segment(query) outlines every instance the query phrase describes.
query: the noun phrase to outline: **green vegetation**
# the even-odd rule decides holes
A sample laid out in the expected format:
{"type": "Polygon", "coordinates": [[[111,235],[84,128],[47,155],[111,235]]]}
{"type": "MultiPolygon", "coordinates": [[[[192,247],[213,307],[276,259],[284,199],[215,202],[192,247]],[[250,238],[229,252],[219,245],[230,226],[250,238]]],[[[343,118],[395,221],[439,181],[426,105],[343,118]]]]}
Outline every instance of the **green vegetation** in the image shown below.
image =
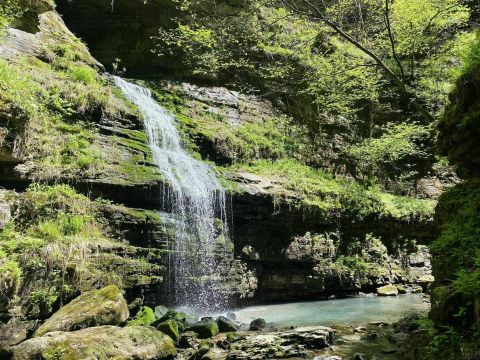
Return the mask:
{"type": "Polygon", "coordinates": [[[112,237],[102,210],[105,205],[87,198],[66,185],[49,186],[34,184],[15,199],[15,218],[0,233],[0,268],[2,272],[0,284],[2,311],[9,305],[7,300],[17,302],[27,308],[30,317],[43,317],[51,313],[54,308],[79,291],[88,290],[95,286],[113,284],[124,287],[135,281],[130,274],[150,274],[159,270],[158,265],[154,265],[135,255],[136,249],[112,237]],[[123,252],[128,252],[129,256],[119,255],[123,252]]]}
{"type": "Polygon", "coordinates": [[[413,179],[417,178],[419,173],[424,172],[423,169],[416,169],[415,166],[425,165],[425,162],[433,162],[433,155],[430,150],[431,146],[431,128],[414,123],[408,124],[409,123],[401,124],[389,125],[384,129],[384,133],[379,137],[366,139],[357,145],[354,145],[347,149],[347,154],[354,158],[357,166],[357,176],[367,180],[378,179],[386,176],[390,176],[390,180],[395,180],[399,183],[403,180],[413,179]]]}
{"type": "Polygon", "coordinates": [[[127,321],[127,326],[134,326],[141,325],[146,326],[150,325],[156,320],[154,312],[150,307],[144,306],[137,312],[137,313],[134,318],[135,319],[127,321]]]}
{"type": "Polygon", "coordinates": [[[4,0],[0,5],[0,36],[2,36],[4,31],[6,27],[8,27],[14,19],[20,15],[21,9],[15,0],[4,0]]]}
{"type": "Polygon", "coordinates": [[[440,228],[440,234],[431,247],[433,257],[432,268],[436,280],[432,292],[432,309],[430,314],[433,324],[427,348],[432,358],[478,358],[480,351],[479,345],[480,333],[480,249],[479,242],[480,216],[480,182],[479,178],[480,150],[478,143],[478,126],[480,118],[480,89],[479,85],[480,73],[480,37],[477,33],[476,42],[465,51],[463,73],[457,82],[456,87],[451,96],[451,103],[447,108],[439,123],[439,148],[468,180],[450,189],[441,196],[435,215],[440,228]]]}
{"type": "Polygon", "coordinates": [[[435,205],[434,201],[417,199],[410,197],[394,195],[387,192],[379,186],[366,187],[354,181],[335,177],[329,174],[302,164],[296,161],[287,159],[275,162],[265,161],[253,162],[249,165],[237,165],[232,168],[239,171],[246,171],[260,175],[272,180],[276,183],[283,184],[277,195],[280,201],[294,201],[298,199],[307,206],[311,206],[329,213],[343,213],[360,219],[364,219],[370,216],[389,217],[404,220],[427,220],[431,218],[435,205]]]}
{"type": "MultiPolygon", "coordinates": [[[[282,107],[291,116],[286,123],[287,128],[299,128],[294,137],[298,144],[306,144],[294,156],[303,162],[317,166],[325,163],[322,154],[331,146],[344,148],[345,153],[352,155],[353,168],[348,170],[360,179],[372,176],[374,180],[386,185],[403,174],[395,191],[406,192],[415,186],[415,181],[431,171],[433,147],[433,117],[442,111],[455,80],[463,51],[475,39],[466,27],[471,10],[459,0],[386,1],[370,0],[355,1],[347,0],[323,2],[316,8],[309,2],[301,0],[284,0],[274,4],[261,0],[250,0],[238,5],[227,6],[210,1],[193,0],[178,6],[177,27],[161,30],[157,40],[157,54],[177,57],[193,78],[210,79],[223,84],[263,95],[282,107]],[[399,139],[408,146],[403,153],[393,150],[376,164],[378,148],[392,142],[399,139]],[[351,140],[338,144],[330,129],[333,124],[335,135],[348,127],[351,140]],[[361,153],[370,155],[366,160],[361,153]],[[353,142],[359,149],[351,148],[353,142]]],[[[264,149],[252,149],[244,143],[244,133],[225,136],[211,128],[238,161],[249,161],[248,157],[266,154],[265,158],[278,158],[278,151],[270,151],[275,138],[261,138],[259,144],[265,145],[264,149]],[[244,154],[238,153],[237,146],[246,149],[244,154]]],[[[274,119],[278,130],[283,122],[274,119]]]]}

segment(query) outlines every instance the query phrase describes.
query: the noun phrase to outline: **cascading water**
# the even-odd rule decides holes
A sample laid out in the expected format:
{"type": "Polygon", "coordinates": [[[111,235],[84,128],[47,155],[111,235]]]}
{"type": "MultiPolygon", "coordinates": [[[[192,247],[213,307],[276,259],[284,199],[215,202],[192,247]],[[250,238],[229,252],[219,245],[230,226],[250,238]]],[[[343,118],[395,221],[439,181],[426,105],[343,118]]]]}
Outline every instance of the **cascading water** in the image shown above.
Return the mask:
{"type": "Polygon", "coordinates": [[[217,237],[225,235],[226,227],[225,192],[210,166],[192,158],[182,146],[180,135],[176,128],[174,116],[161,107],[153,98],[149,90],[128,82],[121,78],[115,76],[115,82],[129,100],[136,105],[143,116],[154,161],[160,172],[165,178],[168,185],[164,192],[164,206],[172,206],[175,219],[175,235],[173,248],[169,258],[169,271],[170,279],[173,283],[168,290],[174,297],[173,301],[178,306],[184,306],[204,311],[228,307],[227,297],[219,290],[218,261],[214,253],[219,249],[215,247],[217,237]],[[216,214],[222,221],[215,220],[216,214]]]}

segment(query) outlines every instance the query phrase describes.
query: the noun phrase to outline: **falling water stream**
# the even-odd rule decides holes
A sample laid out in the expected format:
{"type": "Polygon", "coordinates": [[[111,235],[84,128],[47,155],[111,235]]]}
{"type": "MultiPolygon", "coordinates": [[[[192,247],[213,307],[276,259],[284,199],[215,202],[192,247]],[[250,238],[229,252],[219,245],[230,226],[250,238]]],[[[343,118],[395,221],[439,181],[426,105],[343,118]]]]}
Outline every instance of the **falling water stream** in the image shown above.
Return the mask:
{"type": "Polygon", "coordinates": [[[167,291],[176,306],[182,306],[204,311],[228,307],[227,297],[219,290],[218,261],[214,254],[218,250],[215,245],[217,237],[222,235],[226,231],[225,192],[210,166],[193,158],[183,147],[180,135],[176,127],[174,116],[167,111],[154,100],[149,90],[115,76],[115,82],[129,100],[136,105],[143,116],[154,163],[166,181],[163,198],[163,207],[172,207],[175,218],[175,234],[171,253],[169,257],[169,287],[167,291]]]}

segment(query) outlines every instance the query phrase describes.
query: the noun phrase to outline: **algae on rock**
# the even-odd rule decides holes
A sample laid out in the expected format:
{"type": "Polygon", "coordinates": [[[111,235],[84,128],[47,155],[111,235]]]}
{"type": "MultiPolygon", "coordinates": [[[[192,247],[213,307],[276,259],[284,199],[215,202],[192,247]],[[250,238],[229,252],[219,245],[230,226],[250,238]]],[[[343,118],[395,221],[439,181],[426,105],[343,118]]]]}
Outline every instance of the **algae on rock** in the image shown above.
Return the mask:
{"type": "Polygon", "coordinates": [[[85,328],[106,325],[122,325],[128,319],[129,315],[128,306],[119,288],[113,285],[97,290],[92,290],[84,293],[59,310],[43,324],[37,330],[33,336],[39,337],[47,333],[58,331],[71,331],[80,330],[85,328]]]}

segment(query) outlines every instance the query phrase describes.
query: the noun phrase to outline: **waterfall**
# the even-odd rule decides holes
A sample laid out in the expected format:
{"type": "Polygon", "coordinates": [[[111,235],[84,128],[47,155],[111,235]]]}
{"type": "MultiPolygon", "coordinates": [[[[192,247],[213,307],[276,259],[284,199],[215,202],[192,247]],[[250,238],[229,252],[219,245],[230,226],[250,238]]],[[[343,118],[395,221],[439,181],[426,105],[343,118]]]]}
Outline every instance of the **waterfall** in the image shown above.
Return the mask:
{"type": "Polygon", "coordinates": [[[128,82],[121,78],[115,77],[116,84],[123,92],[127,99],[136,105],[143,116],[154,163],[166,181],[163,198],[163,207],[172,207],[175,218],[175,233],[168,263],[169,278],[172,283],[167,290],[177,306],[183,306],[204,311],[228,306],[227,298],[220,290],[219,265],[215,252],[219,249],[215,246],[217,237],[225,236],[226,229],[225,192],[210,166],[193,158],[184,148],[172,114],[167,111],[154,100],[149,90],[128,82]]]}

